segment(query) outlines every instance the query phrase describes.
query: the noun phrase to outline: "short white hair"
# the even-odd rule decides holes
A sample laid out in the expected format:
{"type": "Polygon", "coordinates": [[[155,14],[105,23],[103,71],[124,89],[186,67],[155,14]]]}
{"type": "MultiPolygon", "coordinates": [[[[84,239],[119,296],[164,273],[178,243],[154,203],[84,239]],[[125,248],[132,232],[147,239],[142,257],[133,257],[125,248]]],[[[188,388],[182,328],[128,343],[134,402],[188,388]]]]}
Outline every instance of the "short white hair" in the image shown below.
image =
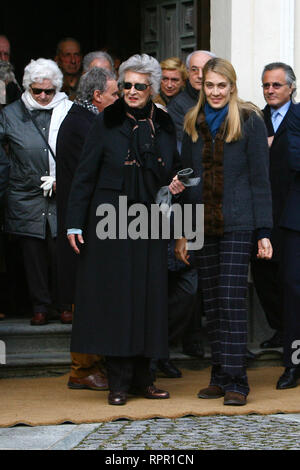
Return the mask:
{"type": "Polygon", "coordinates": [[[188,70],[189,68],[191,57],[195,54],[200,53],[205,54],[211,57],[212,58],[216,58],[216,54],[212,53],[214,52],[203,50],[196,50],[189,54],[186,59],[186,66],[188,70]]]}
{"type": "Polygon", "coordinates": [[[23,86],[25,90],[28,90],[31,84],[35,82],[39,83],[46,79],[51,81],[57,92],[62,88],[63,80],[63,75],[57,64],[53,60],[49,59],[40,58],[36,60],[32,60],[24,69],[23,82],[23,86]]]}
{"type": "Polygon", "coordinates": [[[162,73],[160,65],[158,61],[153,57],[146,54],[139,55],[137,54],[132,56],[127,60],[120,65],[119,70],[119,76],[118,83],[122,85],[124,81],[125,72],[132,71],[137,73],[148,74],[149,78],[151,85],[152,93],[153,97],[159,93],[162,73]]]}

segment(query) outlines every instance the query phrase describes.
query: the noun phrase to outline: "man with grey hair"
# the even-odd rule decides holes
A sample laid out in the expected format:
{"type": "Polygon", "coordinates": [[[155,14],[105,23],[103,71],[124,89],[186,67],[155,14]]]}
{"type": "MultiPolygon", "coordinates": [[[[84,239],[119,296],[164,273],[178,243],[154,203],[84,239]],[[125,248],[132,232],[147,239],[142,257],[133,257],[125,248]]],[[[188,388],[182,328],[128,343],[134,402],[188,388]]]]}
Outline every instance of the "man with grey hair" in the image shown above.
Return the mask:
{"type": "Polygon", "coordinates": [[[93,51],[84,56],[83,63],[83,71],[84,73],[94,67],[104,68],[111,71],[114,71],[114,65],[112,57],[106,52],[102,51],[93,51]]]}
{"type": "MultiPolygon", "coordinates": [[[[207,51],[197,50],[188,55],[186,61],[186,65],[188,73],[188,77],[185,88],[172,99],[167,106],[167,110],[176,126],[177,146],[180,152],[183,136],[183,132],[184,118],[189,109],[196,105],[202,85],[202,70],[207,61],[216,56],[211,52],[207,51]]],[[[203,357],[204,353],[201,336],[201,317],[202,303],[201,294],[199,290],[197,300],[191,320],[182,340],[183,353],[198,357],[203,357]]],[[[191,278],[194,272],[190,271],[191,278]]]]}
{"type": "MultiPolygon", "coordinates": [[[[76,255],[69,247],[66,235],[65,220],[68,198],[74,174],[78,164],[86,136],[95,118],[104,108],[118,99],[118,87],[113,73],[105,69],[93,68],[81,77],[78,88],[77,96],[71,109],[61,125],[57,140],[56,158],[57,204],[58,230],[57,244],[58,258],[58,293],[61,303],[65,305],[67,310],[71,310],[71,305],[74,304],[76,268],[78,259],[76,255]]],[[[99,365],[101,358],[96,355],[83,354],[71,352],[72,364],[68,387],[74,389],[107,390],[107,382],[102,369],[99,365]]]]}
{"type": "Polygon", "coordinates": [[[261,304],[266,315],[269,325],[274,331],[274,335],[261,343],[261,348],[268,348],[281,347],[283,343],[283,296],[282,271],[283,255],[282,250],[283,244],[283,234],[280,224],[292,178],[292,173],[288,165],[288,156],[289,150],[287,138],[286,123],[291,110],[295,107],[292,99],[296,89],[296,79],[293,69],[287,64],[280,62],[274,62],[265,66],[262,75],[262,85],[264,97],[267,104],[263,110],[264,118],[268,134],[270,162],[270,178],[272,193],[273,215],[273,227],[271,235],[271,240],[273,248],[273,258],[269,261],[253,259],[252,264],[253,281],[261,304]]]}
{"type": "Polygon", "coordinates": [[[11,62],[0,60],[0,109],[6,105],[11,103],[16,100],[20,98],[22,91],[16,80],[13,67],[10,63],[11,62]]]}
{"type": "Polygon", "coordinates": [[[178,144],[178,149],[180,152],[183,136],[183,124],[185,115],[189,109],[196,105],[199,97],[199,93],[202,86],[202,70],[207,61],[216,56],[211,52],[207,51],[197,50],[187,56],[186,63],[188,74],[188,78],[185,89],[172,99],[170,103],[168,104],[167,109],[176,127],[177,140],[178,144]]]}
{"type": "Polygon", "coordinates": [[[0,34],[0,107],[6,104],[9,104],[21,97],[22,89],[18,84],[15,77],[14,72],[14,68],[10,61],[11,49],[10,42],[6,36],[0,34]]]}

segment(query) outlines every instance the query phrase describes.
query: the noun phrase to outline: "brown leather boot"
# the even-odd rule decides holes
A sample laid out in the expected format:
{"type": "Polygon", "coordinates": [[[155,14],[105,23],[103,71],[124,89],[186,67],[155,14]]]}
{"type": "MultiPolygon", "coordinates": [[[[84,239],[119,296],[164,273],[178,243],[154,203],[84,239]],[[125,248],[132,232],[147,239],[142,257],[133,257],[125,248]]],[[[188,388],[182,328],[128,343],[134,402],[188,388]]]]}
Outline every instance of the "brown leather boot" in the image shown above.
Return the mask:
{"type": "Polygon", "coordinates": [[[209,399],[215,399],[220,398],[224,396],[224,392],[221,388],[221,387],[215,385],[211,385],[206,388],[202,389],[198,392],[198,398],[209,399]]]}
{"type": "Polygon", "coordinates": [[[247,400],[245,395],[242,394],[237,392],[233,392],[227,391],[224,398],[224,405],[239,406],[247,405],[246,404],[247,400]]]}

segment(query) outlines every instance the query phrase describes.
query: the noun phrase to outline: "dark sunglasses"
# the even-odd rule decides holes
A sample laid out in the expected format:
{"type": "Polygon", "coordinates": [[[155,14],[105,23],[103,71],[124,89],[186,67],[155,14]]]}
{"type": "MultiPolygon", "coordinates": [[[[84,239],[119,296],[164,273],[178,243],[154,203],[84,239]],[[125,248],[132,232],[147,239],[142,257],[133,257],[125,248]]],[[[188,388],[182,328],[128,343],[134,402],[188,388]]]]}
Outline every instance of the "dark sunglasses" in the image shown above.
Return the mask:
{"type": "Polygon", "coordinates": [[[138,83],[133,84],[130,82],[123,82],[123,89],[129,90],[130,89],[133,87],[138,91],[144,91],[152,84],[148,84],[138,83]]]}
{"type": "Polygon", "coordinates": [[[282,84],[278,82],[274,82],[272,83],[263,83],[262,86],[264,90],[268,90],[271,86],[276,90],[277,90],[286,85],[288,84],[286,83],[282,84]]]}
{"type": "Polygon", "coordinates": [[[49,96],[55,93],[56,90],[54,89],[46,89],[36,88],[30,87],[32,91],[33,94],[35,95],[39,95],[44,92],[45,94],[49,96]]]}

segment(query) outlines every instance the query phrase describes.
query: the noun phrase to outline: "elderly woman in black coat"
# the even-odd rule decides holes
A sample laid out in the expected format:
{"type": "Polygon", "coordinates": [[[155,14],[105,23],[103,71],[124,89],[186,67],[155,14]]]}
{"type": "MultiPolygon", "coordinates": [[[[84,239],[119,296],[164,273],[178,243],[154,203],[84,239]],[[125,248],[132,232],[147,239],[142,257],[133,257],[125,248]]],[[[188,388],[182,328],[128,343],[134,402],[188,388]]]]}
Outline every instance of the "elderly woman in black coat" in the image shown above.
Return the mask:
{"type": "MultiPolygon", "coordinates": [[[[136,222],[132,216],[137,202],[149,211],[160,187],[170,184],[170,191],[174,194],[182,191],[184,187],[176,177],[172,180],[178,160],[175,130],[169,115],[154,105],[150,98],[158,93],[161,76],[161,69],[156,59],[145,54],[133,56],[121,65],[119,79],[124,96],[107,108],[96,118],[86,141],[82,158],[74,178],[69,201],[67,223],[69,240],[75,252],[80,253],[80,257],[71,348],[75,352],[105,355],[110,394],[108,400],[111,405],[122,405],[126,403],[128,393],[133,393],[149,398],[169,398],[168,392],[156,388],[153,384],[149,366],[151,358],[165,357],[168,351],[167,288],[167,240],[133,236],[129,232],[136,222]]],[[[143,232],[148,222],[147,214],[140,227],[143,232]]]]}

